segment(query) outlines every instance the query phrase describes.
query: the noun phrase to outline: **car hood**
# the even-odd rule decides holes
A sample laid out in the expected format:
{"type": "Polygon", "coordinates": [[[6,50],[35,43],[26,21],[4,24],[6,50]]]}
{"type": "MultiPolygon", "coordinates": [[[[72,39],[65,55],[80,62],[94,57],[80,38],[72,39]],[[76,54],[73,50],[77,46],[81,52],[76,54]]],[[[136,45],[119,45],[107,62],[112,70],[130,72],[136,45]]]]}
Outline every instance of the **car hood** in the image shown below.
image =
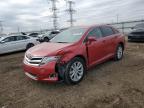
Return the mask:
{"type": "Polygon", "coordinates": [[[73,44],[71,43],[52,43],[48,42],[47,44],[46,42],[41,44],[40,44],[33,47],[29,49],[26,53],[32,55],[33,56],[37,56],[41,57],[53,55],[53,56],[57,54],[58,51],[62,50],[62,49],[71,45],[73,44]]]}
{"type": "Polygon", "coordinates": [[[144,32],[144,29],[135,29],[137,30],[133,30],[132,33],[139,32],[144,32]]]}

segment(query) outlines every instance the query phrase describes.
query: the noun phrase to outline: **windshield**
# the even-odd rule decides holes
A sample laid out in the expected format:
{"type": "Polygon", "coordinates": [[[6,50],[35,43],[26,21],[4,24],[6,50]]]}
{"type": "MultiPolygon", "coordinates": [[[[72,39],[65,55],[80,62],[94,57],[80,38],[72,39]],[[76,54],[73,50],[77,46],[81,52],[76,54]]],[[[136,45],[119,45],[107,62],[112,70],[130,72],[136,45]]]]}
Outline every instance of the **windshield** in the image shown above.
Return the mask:
{"type": "Polygon", "coordinates": [[[58,34],[52,39],[51,38],[50,42],[63,43],[70,43],[77,42],[79,39],[80,41],[80,39],[85,32],[86,30],[86,28],[82,28],[75,27],[71,28],[70,28],[58,34]]]}
{"type": "Polygon", "coordinates": [[[136,29],[144,29],[144,23],[140,23],[142,24],[138,24],[133,28],[136,29]]]}

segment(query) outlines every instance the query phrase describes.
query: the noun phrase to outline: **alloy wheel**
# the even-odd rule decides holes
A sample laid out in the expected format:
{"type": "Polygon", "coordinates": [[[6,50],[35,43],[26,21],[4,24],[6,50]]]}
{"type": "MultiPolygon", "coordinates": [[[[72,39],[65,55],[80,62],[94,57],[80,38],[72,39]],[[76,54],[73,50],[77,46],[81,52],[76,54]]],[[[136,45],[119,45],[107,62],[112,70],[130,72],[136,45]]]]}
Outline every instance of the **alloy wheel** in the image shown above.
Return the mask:
{"type": "Polygon", "coordinates": [[[117,50],[117,58],[120,59],[122,58],[123,54],[123,49],[120,45],[117,50]]]}
{"type": "Polygon", "coordinates": [[[78,61],[77,61],[73,63],[70,68],[70,77],[72,81],[79,81],[83,76],[84,72],[84,68],[82,63],[78,61]]]}

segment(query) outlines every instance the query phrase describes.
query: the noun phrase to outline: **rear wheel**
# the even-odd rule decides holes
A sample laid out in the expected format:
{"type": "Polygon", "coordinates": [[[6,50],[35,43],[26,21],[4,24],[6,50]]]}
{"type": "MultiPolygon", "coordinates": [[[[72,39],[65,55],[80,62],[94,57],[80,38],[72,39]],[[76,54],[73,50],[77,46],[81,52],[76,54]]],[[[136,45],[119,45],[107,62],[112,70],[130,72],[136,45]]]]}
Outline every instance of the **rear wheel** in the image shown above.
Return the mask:
{"type": "Polygon", "coordinates": [[[117,61],[122,59],[123,57],[123,53],[124,49],[122,45],[120,43],[117,47],[114,59],[117,61]]]}
{"type": "Polygon", "coordinates": [[[26,47],[26,51],[27,50],[35,45],[33,43],[29,43],[26,47]]]}
{"type": "Polygon", "coordinates": [[[80,58],[77,57],[73,59],[67,64],[66,68],[65,77],[65,82],[68,84],[76,84],[80,82],[83,78],[85,74],[86,68],[84,60],[80,58]]]}

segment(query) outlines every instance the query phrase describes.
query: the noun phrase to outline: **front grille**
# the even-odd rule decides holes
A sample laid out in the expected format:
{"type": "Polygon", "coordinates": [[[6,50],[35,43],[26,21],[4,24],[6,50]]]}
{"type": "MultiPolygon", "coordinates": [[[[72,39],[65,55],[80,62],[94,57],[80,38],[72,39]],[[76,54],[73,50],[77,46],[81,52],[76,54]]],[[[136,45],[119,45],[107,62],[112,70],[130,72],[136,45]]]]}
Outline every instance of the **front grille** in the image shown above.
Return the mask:
{"type": "Polygon", "coordinates": [[[35,57],[26,55],[24,59],[24,63],[29,64],[27,65],[39,66],[43,58],[44,57],[35,57]]]}

